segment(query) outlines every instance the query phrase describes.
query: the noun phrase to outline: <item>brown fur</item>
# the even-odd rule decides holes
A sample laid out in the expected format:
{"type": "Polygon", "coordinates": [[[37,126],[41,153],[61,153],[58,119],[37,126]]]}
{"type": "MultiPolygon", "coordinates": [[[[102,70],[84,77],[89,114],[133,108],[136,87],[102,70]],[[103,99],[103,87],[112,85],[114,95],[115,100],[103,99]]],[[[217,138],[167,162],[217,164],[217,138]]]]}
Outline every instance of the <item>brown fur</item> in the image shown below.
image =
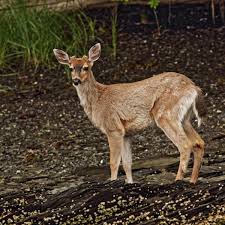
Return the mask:
{"type": "MultiPolygon", "coordinates": [[[[117,179],[118,168],[122,157],[123,166],[129,183],[133,183],[131,168],[132,159],[129,141],[125,136],[127,133],[139,131],[154,123],[163,130],[167,136],[177,147],[180,153],[180,164],[176,178],[176,180],[182,179],[186,171],[191,152],[194,151],[194,165],[191,178],[191,182],[195,183],[198,179],[198,175],[204,151],[204,142],[190,124],[190,119],[193,109],[196,105],[197,111],[201,99],[200,90],[191,80],[184,75],[172,72],[163,73],[144,80],[132,83],[104,85],[96,81],[91,70],[94,61],[98,59],[100,52],[95,49],[100,46],[94,46],[94,51],[90,49],[89,54],[89,58],[85,57],[81,58],[70,58],[68,64],[72,69],[78,65],[88,66],[90,70],[78,72],[73,70],[72,75],[72,79],[81,79],[81,84],[75,87],[85,112],[94,125],[107,135],[110,149],[110,158],[111,180],[117,179]]],[[[61,62],[65,64],[64,57],[61,62]]],[[[56,56],[60,62],[61,58],[57,57],[57,51],[56,56]]],[[[66,53],[65,58],[68,57],[66,53]]]]}

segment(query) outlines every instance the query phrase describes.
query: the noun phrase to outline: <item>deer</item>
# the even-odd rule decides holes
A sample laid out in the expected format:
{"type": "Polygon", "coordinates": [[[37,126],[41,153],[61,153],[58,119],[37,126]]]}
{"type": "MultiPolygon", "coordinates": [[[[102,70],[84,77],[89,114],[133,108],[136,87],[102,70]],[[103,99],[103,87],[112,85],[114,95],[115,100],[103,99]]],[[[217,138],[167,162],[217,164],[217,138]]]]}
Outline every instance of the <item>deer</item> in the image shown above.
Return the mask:
{"type": "Polygon", "coordinates": [[[190,182],[195,184],[198,179],[204,153],[204,142],[200,136],[193,127],[190,120],[195,116],[200,127],[202,119],[205,114],[204,96],[200,88],[193,83],[187,76],[174,72],[165,72],[140,81],[129,83],[122,83],[106,85],[97,82],[93,74],[92,69],[94,62],[100,58],[101,50],[101,44],[97,43],[89,49],[88,56],[84,55],[82,58],[71,57],[64,51],[57,49],[53,50],[55,56],[59,63],[69,66],[72,70],[71,74],[72,80],[72,84],[75,88],[81,104],[89,120],[107,136],[110,152],[110,163],[111,181],[116,180],[118,175],[118,170],[121,160],[126,176],[126,183],[133,183],[132,172],[132,161],[131,146],[130,142],[132,134],[142,130],[154,124],[161,129],[177,148],[179,152],[179,166],[175,181],[182,180],[187,170],[189,160],[192,152],[194,157],[193,166],[190,182]]]}

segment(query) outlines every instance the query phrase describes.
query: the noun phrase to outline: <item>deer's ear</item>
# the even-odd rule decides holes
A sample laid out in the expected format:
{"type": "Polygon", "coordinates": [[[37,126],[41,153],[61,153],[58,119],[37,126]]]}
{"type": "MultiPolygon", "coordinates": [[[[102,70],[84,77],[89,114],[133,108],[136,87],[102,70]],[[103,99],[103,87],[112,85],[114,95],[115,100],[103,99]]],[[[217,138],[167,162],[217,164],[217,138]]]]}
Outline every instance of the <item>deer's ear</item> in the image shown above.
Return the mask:
{"type": "Polygon", "coordinates": [[[63,51],[58,49],[54,49],[53,51],[55,56],[59,63],[67,65],[70,65],[70,59],[67,53],[63,51]]]}
{"type": "Polygon", "coordinates": [[[89,61],[93,62],[99,59],[101,52],[101,47],[100,43],[95,44],[94,47],[93,45],[89,51],[88,55],[89,57],[89,61]]]}

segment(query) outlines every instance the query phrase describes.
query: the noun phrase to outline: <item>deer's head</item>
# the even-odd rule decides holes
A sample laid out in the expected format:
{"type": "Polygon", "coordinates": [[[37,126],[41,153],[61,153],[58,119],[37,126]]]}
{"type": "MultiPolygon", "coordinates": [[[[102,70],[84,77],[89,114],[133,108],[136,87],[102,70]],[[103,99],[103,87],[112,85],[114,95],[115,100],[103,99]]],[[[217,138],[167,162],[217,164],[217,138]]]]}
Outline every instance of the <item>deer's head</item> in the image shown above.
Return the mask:
{"type": "Polygon", "coordinates": [[[63,51],[58,49],[54,49],[53,51],[59,63],[67,65],[72,69],[72,74],[71,72],[73,83],[76,87],[77,86],[85,82],[91,75],[91,69],[93,65],[94,61],[98,60],[100,56],[101,51],[101,47],[100,43],[98,43],[96,44],[90,48],[88,55],[89,56],[85,56],[85,55],[81,58],[77,58],[74,56],[70,57],[67,53],[63,51]]]}

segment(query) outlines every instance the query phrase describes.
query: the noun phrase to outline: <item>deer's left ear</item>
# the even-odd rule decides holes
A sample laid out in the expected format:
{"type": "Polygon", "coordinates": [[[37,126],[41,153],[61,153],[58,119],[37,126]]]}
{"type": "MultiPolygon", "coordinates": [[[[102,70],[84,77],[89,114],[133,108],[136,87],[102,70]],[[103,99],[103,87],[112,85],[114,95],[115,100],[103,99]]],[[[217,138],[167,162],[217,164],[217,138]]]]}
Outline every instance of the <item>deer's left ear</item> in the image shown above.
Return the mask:
{"type": "Polygon", "coordinates": [[[58,49],[54,49],[53,51],[55,56],[59,63],[67,65],[70,65],[70,59],[67,53],[63,51],[58,49]]]}
{"type": "Polygon", "coordinates": [[[95,61],[99,59],[101,52],[101,47],[100,43],[95,44],[94,47],[93,45],[89,51],[88,55],[89,57],[89,61],[93,63],[95,61]]]}

